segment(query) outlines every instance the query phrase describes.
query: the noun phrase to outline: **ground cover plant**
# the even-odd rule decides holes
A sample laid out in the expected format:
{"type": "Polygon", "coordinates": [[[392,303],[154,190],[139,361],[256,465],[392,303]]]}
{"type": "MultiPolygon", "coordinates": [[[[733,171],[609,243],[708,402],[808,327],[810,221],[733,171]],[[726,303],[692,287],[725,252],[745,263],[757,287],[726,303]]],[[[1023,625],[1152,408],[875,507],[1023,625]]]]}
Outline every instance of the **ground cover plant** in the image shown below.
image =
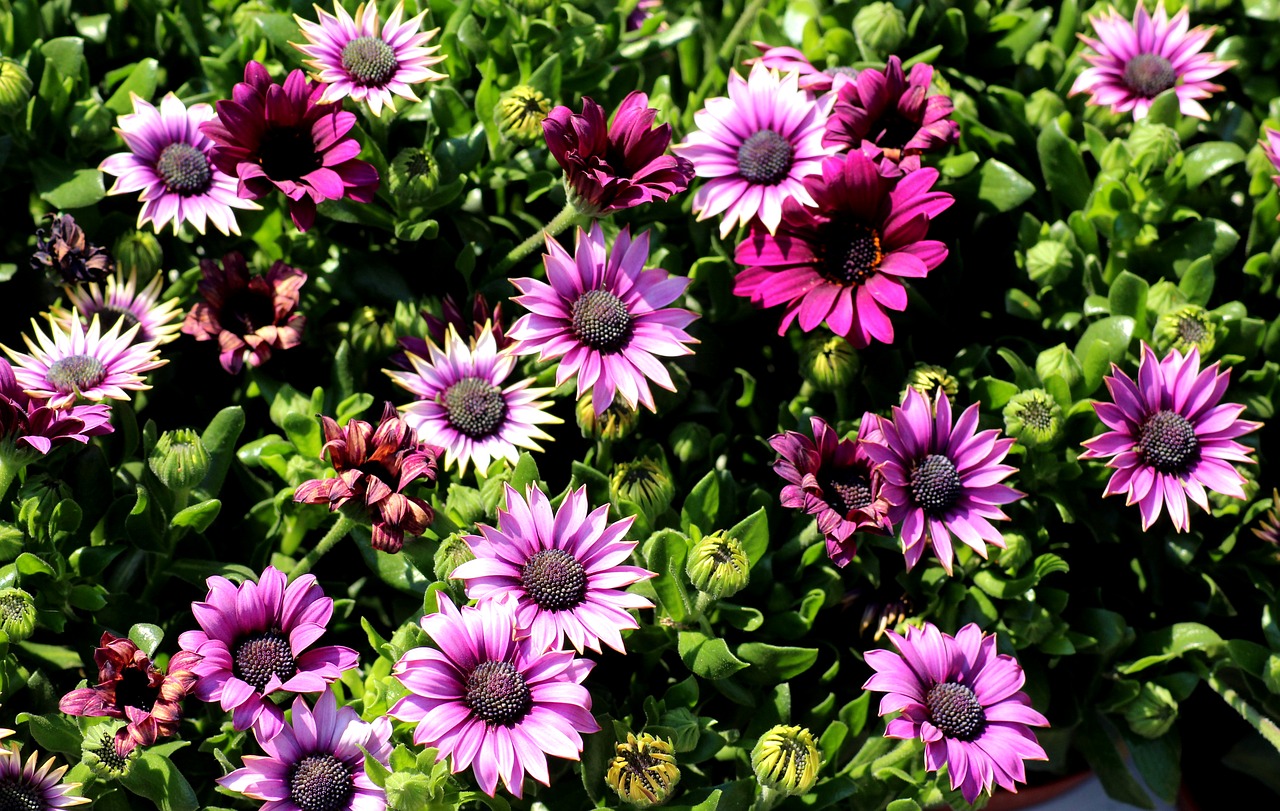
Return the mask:
{"type": "Polygon", "coordinates": [[[294,811],[668,807],[699,810],[993,808],[1018,790],[1091,769],[1112,797],[1140,808],[1189,796],[1205,808],[1280,791],[1280,500],[1271,458],[1279,355],[1280,7],[1266,0],[1145,3],[754,0],[416,0],[312,4],[285,0],[0,0],[0,348],[0,726],[0,811],[82,807],[294,811]]]}

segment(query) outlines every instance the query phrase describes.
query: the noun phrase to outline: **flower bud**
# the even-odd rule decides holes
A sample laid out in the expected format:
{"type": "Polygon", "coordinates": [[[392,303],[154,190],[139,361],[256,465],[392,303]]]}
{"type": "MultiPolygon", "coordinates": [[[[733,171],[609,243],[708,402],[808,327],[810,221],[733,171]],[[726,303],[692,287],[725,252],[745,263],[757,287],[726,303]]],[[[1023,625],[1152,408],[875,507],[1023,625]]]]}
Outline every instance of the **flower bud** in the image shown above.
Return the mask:
{"type": "Polygon", "coordinates": [[[1029,448],[1052,444],[1062,435],[1062,411],[1056,400],[1043,389],[1036,388],[1019,392],[1010,399],[1003,410],[1006,432],[1024,446],[1029,448]]]}
{"type": "Polygon", "coordinates": [[[203,480],[209,469],[210,456],[199,436],[193,429],[184,428],[164,432],[157,441],[148,459],[148,463],[153,473],[172,492],[189,491],[203,480]]]}
{"type": "Polygon", "coordinates": [[[418,335],[422,332],[399,332],[386,313],[376,308],[367,306],[359,309],[349,318],[347,330],[347,338],[353,350],[367,356],[383,356],[395,350],[398,346],[396,338],[397,334],[418,335]]]}
{"type": "Polygon", "coordinates": [[[907,388],[913,388],[932,399],[939,387],[946,393],[949,399],[953,399],[958,395],[959,387],[958,380],[943,367],[935,365],[922,363],[916,365],[908,374],[902,395],[905,396],[907,388]]]}
{"type": "Polygon", "coordinates": [[[672,744],[668,741],[643,732],[638,736],[628,732],[627,741],[616,745],[616,754],[608,768],[605,781],[623,801],[641,808],[658,805],[666,801],[680,780],[680,774],[672,744]]]}
{"type": "Polygon", "coordinates": [[[669,442],[673,455],[682,462],[686,463],[699,460],[706,456],[712,437],[711,431],[703,425],[690,422],[683,422],[675,427],[669,437],[669,442]]]}
{"type": "Polygon", "coordinates": [[[95,725],[86,733],[82,742],[82,760],[98,777],[108,779],[121,779],[129,774],[138,749],[134,748],[122,754],[117,743],[117,733],[127,725],[123,722],[108,722],[95,725]]]}
{"type": "Polygon", "coordinates": [[[1149,682],[1143,684],[1140,694],[1125,708],[1125,718],[1134,733],[1146,738],[1153,739],[1161,737],[1173,726],[1178,714],[1178,704],[1169,690],[1161,685],[1149,682]]]}
{"type": "Polygon", "coordinates": [[[764,786],[789,795],[801,795],[807,793],[816,782],[821,764],[821,754],[809,730],[798,726],[777,725],[761,736],[751,753],[752,768],[758,781],[764,786]]]}
{"type": "Polygon", "coordinates": [[[814,335],[806,339],[800,355],[800,371],[805,380],[820,391],[830,392],[846,387],[852,382],[860,367],[860,361],[856,352],[846,339],[839,336],[814,335]]]}
{"type": "Polygon", "coordinates": [[[584,438],[616,441],[624,438],[633,432],[639,418],[638,411],[630,408],[617,399],[601,414],[596,415],[592,395],[589,390],[577,403],[576,408],[577,422],[584,438]]]}
{"type": "Polygon", "coordinates": [[[1181,149],[1178,133],[1170,127],[1144,119],[1135,124],[1127,140],[1127,144],[1135,165],[1163,170],[1181,149]]]}
{"type": "Polygon", "coordinates": [[[1074,261],[1069,248],[1056,240],[1042,240],[1027,251],[1025,263],[1029,278],[1042,288],[1060,284],[1070,276],[1074,266],[1074,261]]]}
{"type": "Polygon", "coordinates": [[[503,136],[512,141],[524,145],[532,144],[541,138],[543,134],[542,123],[551,109],[550,101],[537,89],[527,85],[519,85],[505,92],[497,104],[495,117],[503,136]]]}
{"type": "Polygon", "coordinates": [[[1047,380],[1055,375],[1061,377],[1070,389],[1075,388],[1083,378],[1083,369],[1079,361],[1071,350],[1066,344],[1060,344],[1041,352],[1037,358],[1035,366],[1036,372],[1041,380],[1047,380]]]}
{"type": "Polygon", "coordinates": [[[141,278],[150,279],[163,265],[163,250],[156,236],[150,232],[136,230],[125,234],[115,243],[113,251],[117,267],[123,277],[135,273],[141,278]]]}
{"type": "Polygon", "coordinates": [[[0,116],[10,116],[22,114],[30,100],[33,84],[26,69],[17,62],[7,58],[0,58],[0,116]]]}
{"type": "Polygon", "coordinates": [[[853,22],[853,30],[858,41],[877,56],[886,56],[895,52],[907,37],[907,28],[904,14],[891,2],[873,2],[860,9],[855,16],[853,22]]]}
{"type": "Polygon", "coordinates": [[[388,181],[389,189],[399,202],[406,205],[422,204],[436,189],[440,169],[434,158],[424,149],[412,147],[403,149],[397,154],[390,166],[388,181]]]}
{"type": "Polygon", "coordinates": [[[664,465],[651,459],[643,458],[634,461],[617,465],[610,483],[611,500],[616,504],[621,501],[629,501],[639,506],[651,524],[669,507],[674,497],[674,485],[664,465]]]}
{"type": "Polygon", "coordinates": [[[447,582],[451,580],[453,571],[463,564],[475,558],[474,553],[464,540],[462,533],[452,533],[441,541],[433,557],[433,573],[437,580],[447,582]]]}
{"type": "Polygon", "coordinates": [[[27,640],[34,632],[37,615],[33,597],[24,590],[17,588],[7,588],[0,591],[0,630],[6,634],[10,642],[21,642],[27,640]]]}
{"type": "Polygon", "coordinates": [[[1202,358],[1207,357],[1215,347],[1218,328],[1207,310],[1197,305],[1189,304],[1160,316],[1155,327],[1153,337],[1156,348],[1161,356],[1167,354],[1170,349],[1176,349],[1185,356],[1193,348],[1198,348],[1202,358]]]}
{"type": "Polygon", "coordinates": [[[729,536],[723,530],[704,536],[690,550],[685,570],[692,583],[699,591],[707,594],[714,599],[724,599],[736,594],[748,584],[750,576],[750,562],[738,538],[729,536]]]}

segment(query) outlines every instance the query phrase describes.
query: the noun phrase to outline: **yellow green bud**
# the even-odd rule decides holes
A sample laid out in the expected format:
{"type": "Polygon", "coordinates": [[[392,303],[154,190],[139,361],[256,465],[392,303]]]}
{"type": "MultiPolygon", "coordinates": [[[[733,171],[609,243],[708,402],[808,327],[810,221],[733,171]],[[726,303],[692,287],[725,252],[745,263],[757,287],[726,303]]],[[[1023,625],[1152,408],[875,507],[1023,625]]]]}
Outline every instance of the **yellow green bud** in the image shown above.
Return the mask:
{"type": "Polygon", "coordinates": [[[1156,349],[1162,356],[1172,349],[1176,349],[1185,356],[1193,348],[1198,348],[1202,358],[1208,356],[1214,349],[1219,328],[1207,310],[1197,305],[1189,304],[1160,316],[1155,327],[1153,336],[1156,349]]]}
{"type": "Polygon", "coordinates": [[[611,499],[616,504],[621,501],[627,501],[638,505],[651,524],[669,507],[674,497],[674,485],[663,464],[648,458],[642,458],[634,461],[617,465],[610,483],[611,499]]]}
{"type": "Polygon", "coordinates": [[[806,339],[800,355],[800,371],[805,380],[820,391],[834,391],[847,386],[852,382],[860,367],[860,361],[856,352],[847,340],[839,336],[814,335],[806,339]]]}
{"type": "Polygon", "coordinates": [[[7,58],[0,58],[0,116],[8,116],[19,115],[24,111],[31,96],[33,84],[25,68],[17,62],[7,58]]]}
{"type": "Polygon", "coordinates": [[[201,482],[209,470],[210,456],[199,435],[192,429],[185,428],[164,432],[157,441],[148,459],[149,467],[165,487],[174,492],[189,491],[201,482]]]}
{"type": "Polygon", "coordinates": [[[658,805],[667,800],[680,779],[680,773],[671,742],[646,733],[637,736],[629,732],[625,743],[617,743],[615,756],[608,767],[606,782],[623,801],[641,808],[658,805]]]}
{"type": "Polygon", "coordinates": [[[808,792],[816,783],[821,765],[821,754],[809,729],[797,726],[777,725],[760,737],[751,754],[752,767],[758,781],[765,787],[790,795],[802,795],[808,792]]]}
{"type": "MultiPolygon", "coordinates": [[[[954,399],[959,394],[959,384],[956,378],[943,367],[935,365],[922,363],[917,365],[907,374],[906,387],[914,388],[932,399],[940,386],[950,399],[954,399]]],[[[906,395],[905,386],[901,394],[906,395]]]]}
{"type": "Polygon", "coordinates": [[[504,93],[498,103],[494,114],[502,134],[507,138],[521,144],[531,144],[541,139],[543,135],[542,123],[551,109],[551,103],[539,90],[527,85],[519,85],[504,93]]]}
{"type": "Polygon", "coordinates": [[[602,414],[596,415],[591,391],[578,400],[575,413],[579,427],[584,438],[616,441],[625,438],[633,432],[640,416],[637,410],[630,408],[617,398],[602,414]]]}
{"type": "Polygon", "coordinates": [[[1054,398],[1042,389],[1036,388],[1020,392],[1012,397],[1003,410],[1006,432],[1024,446],[1029,448],[1052,444],[1061,436],[1063,416],[1061,408],[1054,398]]]}
{"type": "Polygon", "coordinates": [[[0,630],[6,634],[10,642],[21,642],[27,640],[34,632],[37,616],[33,597],[24,590],[17,588],[6,588],[0,591],[0,630]]]}
{"type": "Polygon", "coordinates": [[[737,593],[748,584],[750,576],[750,562],[738,538],[727,535],[723,530],[705,536],[694,545],[690,551],[686,565],[686,572],[694,586],[700,591],[715,599],[724,599],[737,593]]]}

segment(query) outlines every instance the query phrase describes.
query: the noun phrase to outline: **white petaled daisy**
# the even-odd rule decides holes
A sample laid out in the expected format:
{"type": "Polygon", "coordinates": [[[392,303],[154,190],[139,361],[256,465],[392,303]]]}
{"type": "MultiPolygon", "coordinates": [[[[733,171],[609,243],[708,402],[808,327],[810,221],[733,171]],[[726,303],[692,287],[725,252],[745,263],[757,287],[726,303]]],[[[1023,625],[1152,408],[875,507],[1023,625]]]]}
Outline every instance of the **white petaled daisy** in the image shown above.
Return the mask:
{"type": "MultiPolygon", "coordinates": [[[[138,291],[136,270],[125,280],[120,272],[106,279],[105,290],[97,283],[64,287],[73,309],[80,314],[81,322],[87,326],[94,315],[102,314],[105,320],[122,319],[126,329],[138,324],[137,341],[164,344],[177,339],[181,331],[183,312],[179,307],[180,299],[176,297],[164,302],[159,301],[164,279],[162,274],[156,274],[146,286],[138,291]]],[[[59,306],[54,306],[49,314],[68,330],[73,313],[59,306]]]]}
{"type": "Polygon", "coordinates": [[[95,401],[107,399],[130,399],[126,390],[149,390],[141,373],[152,370],[169,362],[159,358],[154,342],[133,343],[140,326],[136,325],[121,333],[122,321],[118,321],[103,334],[99,319],[95,314],[86,332],[80,314],[74,310],[67,329],[55,321],[49,321],[49,336],[32,320],[35,340],[24,334],[23,338],[32,354],[21,353],[0,345],[13,361],[15,378],[28,396],[49,401],[50,408],[61,408],[73,405],[80,398],[95,401]]]}
{"type": "Polygon", "coordinates": [[[38,755],[33,752],[24,764],[18,744],[11,744],[9,749],[0,749],[0,798],[5,801],[4,808],[17,808],[26,811],[53,811],[89,803],[89,798],[74,795],[69,792],[79,787],[80,783],[65,783],[61,781],[68,767],[64,766],[54,769],[55,758],[50,758],[38,767],[38,755]]]}
{"type": "Polygon", "coordinates": [[[418,31],[426,11],[402,23],[403,4],[398,4],[379,32],[376,2],[359,5],[354,18],[339,4],[335,3],[335,16],[315,6],[319,22],[312,22],[294,15],[309,44],[292,43],[298,50],[310,58],[303,62],[316,71],[316,79],[326,85],[320,102],[336,102],[348,96],[357,102],[367,101],[374,116],[379,116],[384,105],[394,112],[394,95],[419,102],[409,85],[444,79],[447,75],[428,69],[446,58],[442,55],[434,55],[440,46],[425,46],[440,30],[418,31]]]}

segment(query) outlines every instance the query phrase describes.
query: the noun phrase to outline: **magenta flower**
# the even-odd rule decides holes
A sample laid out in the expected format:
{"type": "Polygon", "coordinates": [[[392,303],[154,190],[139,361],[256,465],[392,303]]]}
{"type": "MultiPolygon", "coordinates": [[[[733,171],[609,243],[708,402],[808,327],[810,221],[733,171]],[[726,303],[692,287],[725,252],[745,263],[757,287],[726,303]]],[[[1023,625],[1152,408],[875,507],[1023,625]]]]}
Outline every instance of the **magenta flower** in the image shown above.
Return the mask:
{"type": "Polygon", "coordinates": [[[251,799],[266,801],[262,808],[266,811],[386,811],[385,791],[370,780],[365,769],[365,754],[387,767],[392,749],[390,720],[384,716],[365,723],[350,706],[338,707],[334,693],[325,687],[312,711],[301,696],[295,697],[291,724],[284,725],[274,737],[265,737],[259,729],[254,729],[258,744],[266,752],[265,756],[243,755],[244,766],[217,780],[220,785],[251,799]]]}
{"type": "Polygon", "coordinates": [[[1153,98],[1173,87],[1183,114],[1206,120],[1210,117],[1199,101],[1225,88],[1207,81],[1234,66],[1236,61],[1220,61],[1202,50],[1216,31],[1216,27],[1189,29],[1189,13],[1185,6],[1169,20],[1162,1],[1151,16],[1139,1],[1132,24],[1112,8],[1101,16],[1089,17],[1099,39],[1077,34],[1078,38],[1097,53],[1085,53],[1082,57],[1092,65],[1077,77],[1068,95],[1090,92],[1089,105],[1110,106],[1115,113],[1132,112],[1135,120],[1146,117],[1153,98]]]}
{"type": "Polygon", "coordinates": [[[658,357],[674,357],[693,354],[687,345],[697,343],[684,329],[698,316],[682,308],[665,306],[679,298],[692,280],[657,269],[644,270],[649,254],[648,231],[633,239],[624,225],[608,255],[602,228],[595,222],[588,233],[578,228],[573,256],[548,234],[548,254],[544,256],[548,283],[529,278],[510,280],[524,294],[513,299],[531,311],[512,326],[509,336],[516,341],[512,351],[518,355],[539,353],[539,360],[561,359],[557,369],[557,386],[576,376],[579,399],[590,388],[596,414],[603,414],[618,395],[633,410],[641,403],[652,411],[656,409],[648,381],[674,392],[674,382],[658,357]]]}
{"type": "MultiPolygon", "coordinates": [[[[87,327],[94,316],[100,314],[107,323],[123,319],[125,330],[139,324],[134,340],[138,342],[154,342],[157,346],[177,340],[181,326],[178,322],[182,315],[177,296],[161,303],[160,298],[164,279],[163,274],[157,273],[142,289],[138,289],[136,271],[131,271],[127,281],[120,272],[107,277],[104,290],[96,281],[78,286],[65,286],[64,290],[74,311],[78,312],[83,325],[87,327]]],[[[59,306],[54,306],[49,313],[68,330],[72,313],[59,306]]]]}
{"type": "Polygon", "coordinates": [[[92,802],[90,798],[71,794],[82,784],[63,782],[63,776],[67,771],[67,766],[54,768],[55,759],[51,757],[39,766],[37,753],[33,752],[23,764],[19,745],[13,742],[8,749],[0,747],[0,797],[11,802],[12,807],[26,811],[31,808],[37,811],[56,811],[92,802]]]}
{"type": "MultiPolygon", "coordinates": [[[[1264,139],[1259,140],[1263,151],[1275,171],[1280,172],[1280,131],[1264,126],[1263,131],[1264,139]]],[[[1280,174],[1272,175],[1273,181],[1280,186],[1280,174]]]]}
{"type": "Polygon", "coordinates": [[[199,678],[195,692],[200,701],[219,703],[224,711],[232,711],[235,730],[254,728],[261,739],[273,739],[283,726],[283,711],[266,697],[278,691],[320,693],[343,672],[357,666],[357,652],[337,645],[307,649],[323,636],[333,611],[333,600],[325,596],[314,575],[306,574],[287,584],[286,574],[269,565],[256,582],[246,581],[238,587],[224,577],[208,577],[209,592],[204,602],[193,602],[192,610],[202,630],[184,632],[178,641],[181,647],[204,657],[194,668],[199,678]]]}
{"type": "Polygon", "coordinates": [[[921,169],[897,179],[881,176],[872,160],[860,151],[842,156],[830,157],[823,162],[821,176],[807,179],[804,184],[818,207],[810,210],[793,201],[784,206],[782,223],[774,236],[756,226],[737,247],[734,260],[748,268],[738,274],[734,292],[764,307],[783,305],[785,309],[778,333],[782,335],[797,317],[804,332],[815,330],[822,322],[857,348],[867,347],[873,339],[892,344],[895,329],[885,311],[905,309],[908,297],[903,279],[926,277],[947,255],[947,247],[939,241],[925,239],[930,221],[955,201],[945,192],[930,190],[939,173],[933,169],[921,169]]]}
{"type": "Polygon", "coordinates": [[[437,762],[449,756],[454,774],[471,767],[482,791],[493,796],[500,777],[511,794],[521,798],[525,773],[547,786],[550,782],[546,754],[577,761],[584,746],[581,735],[601,729],[591,714],[591,696],[581,684],[595,663],[575,657],[574,652],[537,648],[528,637],[516,639],[515,601],[507,596],[458,610],[443,592],[437,592],[439,612],[422,617],[421,624],[437,648],[418,647],[405,652],[392,671],[410,692],[388,711],[397,720],[417,723],[413,742],[438,749],[437,762]]]}
{"type": "Polygon", "coordinates": [[[445,295],[442,302],[442,318],[425,310],[419,311],[426,323],[427,334],[425,338],[416,336],[402,336],[397,340],[403,351],[393,354],[389,359],[394,365],[406,370],[412,369],[406,354],[414,354],[421,358],[430,357],[430,343],[440,346],[445,344],[449,327],[453,327],[460,336],[470,335],[475,342],[481,339],[486,331],[491,332],[497,349],[502,351],[514,342],[506,333],[508,327],[500,301],[492,305],[482,293],[476,293],[473,298],[472,308],[469,316],[463,313],[461,305],[449,294],[445,295]]]}
{"type": "Polygon", "coordinates": [[[51,408],[47,401],[34,399],[28,396],[19,384],[12,366],[6,361],[0,358],[0,460],[21,465],[49,452],[54,446],[74,442],[85,444],[91,436],[103,435],[112,432],[110,407],[102,404],[76,406],[69,408],[51,408]]]}
{"type": "Polygon", "coordinates": [[[290,199],[290,214],[298,230],[305,231],[314,223],[317,203],[348,197],[358,202],[372,202],[379,183],[377,172],[370,164],[356,158],[362,148],[356,140],[345,137],[357,122],[355,114],[342,111],[340,105],[319,103],[326,86],[309,82],[300,69],[291,72],[282,86],[273,83],[264,65],[252,60],[245,67],[245,81],[234,86],[232,100],[217,101],[217,120],[201,124],[201,130],[214,144],[212,159],[215,166],[225,174],[238,178],[239,197],[258,200],[277,188],[290,199]]]}
{"type": "Polygon", "coordinates": [[[1161,362],[1145,342],[1136,383],[1113,364],[1111,376],[1104,378],[1114,403],[1094,402],[1095,412],[1109,430],[1083,444],[1087,449],[1079,459],[1111,458],[1106,465],[1114,470],[1103,496],[1126,493],[1126,505],[1139,504],[1144,531],[1151,527],[1165,505],[1176,530],[1189,531],[1188,497],[1206,511],[1210,510],[1205,488],[1236,498],[1244,499],[1243,479],[1230,462],[1252,462],[1251,449],[1233,440],[1261,428],[1261,423],[1239,419],[1246,406],[1232,403],[1218,405],[1229,384],[1230,371],[1219,372],[1217,362],[1201,372],[1199,352],[1195,347],[1185,357],[1174,348],[1161,362]]]}
{"type": "Polygon", "coordinates": [[[583,98],[583,112],[577,115],[564,105],[555,107],[543,121],[544,136],[550,152],[565,171],[564,181],[570,200],[580,212],[596,216],[622,210],[656,200],[663,201],[687,189],[694,174],[692,165],[686,159],[665,154],[671,140],[671,127],[667,124],[652,128],[657,111],[648,107],[648,94],[634,90],[623,101],[616,112],[611,126],[607,125],[603,108],[587,96],[583,98]]]}
{"type": "Polygon", "coordinates": [[[886,634],[900,653],[874,649],[865,654],[866,663],[876,671],[862,688],[887,693],[880,702],[879,715],[901,712],[886,724],[886,737],[924,741],[926,767],[933,772],[948,767],[952,791],[960,788],[967,803],[973,803],[984,791],[991,795],[994,784],[1016,793],[1016,782],[1026,782],[1024,760],[1048,760],[1030,727],[1048,725],[1047,718],[1032,708],[1029,697],[1020,690],[1026,677],[1014,657],[996,652],[996,635],[984,635],[976,624],[965,625],[953,638],[928,622],[923,630],[908,626],[905,638],[891,631],[886,634]]]}
{"type": "Polygon", "coordinates": [[[889,503],[882,497],[883,478],[866,450],[866,443],[880,440],[875,419],[863,419],[856,440],[840,439],[833,428],[822,418],[814,416],[809,418],[814,438],[790,431],[770,437],[769,444],[781,457],[773,463],[774,470],[788,483],[781,491],[781,506],[802,510],[815,517],[826,542],[827,554],[840,568],[852,561],[857,552],[856,531],[884,535],[893,530],[888,518],[889,503]]]}
{"type": "Polygon", "coordinates": [[[953,427],[951,405],[944,392],[938,391],[936,405],[914,388],[908,386],[902,406],[892,408],[892,420],[868,415],[863,419],[878,419],[881,440],[866,442],[866,452],[879,467],[884,480],[881,492],[890,505],[889,520],[899,526],[908,571],[918,563],[926,546],[932,546],[947,574],[952,574],[953,535],[986,559],[986,542],[1004,549],[1005,543],[1000,532],[991,525],[990,520],[1009,520],[999,507],[1022,498],[1024,494],[1001,482],[1017,469],[1001,463],[1015,440],[1000,437],[997,430],[975,432],[979,416],[977,403],[965,410],[953,427]]]}
{"type": "Polygon", "coordinates": [[[800,89],[819,95],[842,88],[846,84],[854,81],[859,73],[856,69],[848,67],[839,67],[821,70],[815,66],[796,48],[785,46],[773,46],[759,41],[751,43],[762,52],[761,56],[745,60],[744,64],[752,64],[759,63],[782,74],[793,73],[798,74],[798,85],[800,89]]]}

